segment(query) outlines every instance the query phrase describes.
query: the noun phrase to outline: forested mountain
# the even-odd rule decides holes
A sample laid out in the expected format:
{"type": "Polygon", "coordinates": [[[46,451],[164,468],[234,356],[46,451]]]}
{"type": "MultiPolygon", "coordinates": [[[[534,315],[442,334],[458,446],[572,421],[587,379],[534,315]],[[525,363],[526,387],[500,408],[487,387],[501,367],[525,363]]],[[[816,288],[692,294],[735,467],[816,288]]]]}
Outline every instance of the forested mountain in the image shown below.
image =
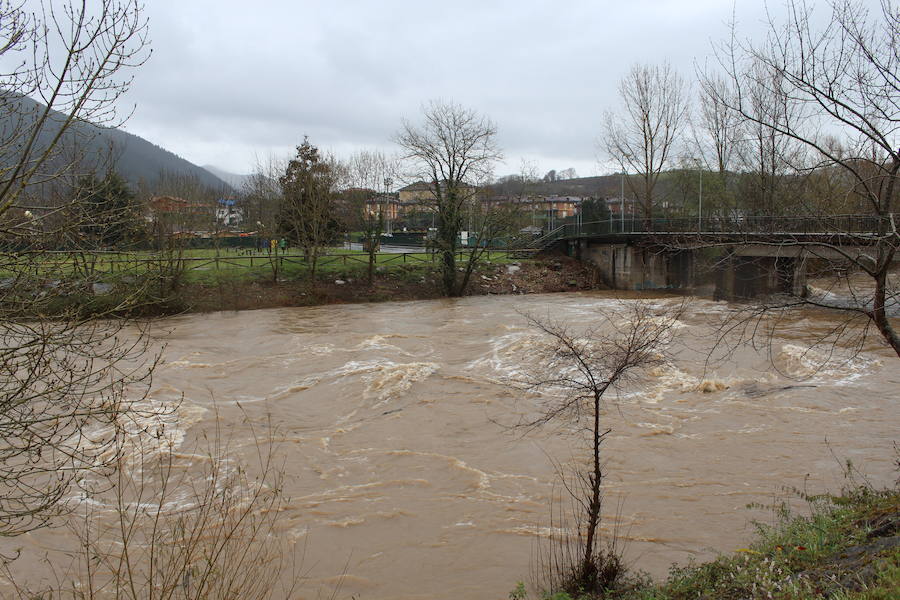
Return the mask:
{"type": "MultiPolygon", "coordinates": [[[[109,165],[135,189],[142,185],[152,190],[163,173],[194,178],[202,185],[231,194],[232,187],[208,171],[145,139],[119,129],[100,127],[88,122],[74,122],[64,133],[57,146],[58,151],[54,161],[76,162],[76,171],[85,172],[92,171],[105,172],[109,165]]],[[[4,96],[0,101],[0,136],[8,143],[14,134],[33,122],[38,111],[43,110],[43,105],[29,98],[4,96]]],[[[53,112],[36,140],[36,149],[46,148],[59,131],[59,125],[66,117],[61,113],[53,112]]]]}

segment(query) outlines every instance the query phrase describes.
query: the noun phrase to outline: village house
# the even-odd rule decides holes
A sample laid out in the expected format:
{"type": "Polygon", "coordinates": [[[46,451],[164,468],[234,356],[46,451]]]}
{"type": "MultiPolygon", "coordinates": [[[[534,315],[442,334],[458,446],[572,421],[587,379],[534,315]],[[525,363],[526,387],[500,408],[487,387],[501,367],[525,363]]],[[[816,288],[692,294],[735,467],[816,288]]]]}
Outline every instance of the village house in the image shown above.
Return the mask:
{"type": "MultiPolygon", "coordinates": [[[[401,205],[410,206],[417,204],[423,204],[431,202],[435,199],[434,185],[428,182],[420,181],[403,187],[399,191],[399,200],[401,205]]],[[[461,185],[459,190],[466,198],[473,197],[477,192],[477,188],[467,185],[461,185]]]]}
{"type": "Polygon", "coordinates": [[[500,206],[514,206],[524,213],[531,213],[546,218],[555,220],[575,216],[580,210],[584,198],[573,196],[495,196],[486,201],[489,204],[500,206]]]}

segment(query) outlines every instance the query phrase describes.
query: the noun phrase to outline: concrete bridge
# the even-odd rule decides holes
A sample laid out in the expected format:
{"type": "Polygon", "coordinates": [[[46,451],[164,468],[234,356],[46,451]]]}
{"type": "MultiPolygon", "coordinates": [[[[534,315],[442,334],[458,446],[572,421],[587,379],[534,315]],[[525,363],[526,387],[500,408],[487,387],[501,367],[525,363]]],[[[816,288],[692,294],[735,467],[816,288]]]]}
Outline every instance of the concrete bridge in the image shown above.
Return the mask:
{"type": "Polygon", "coordinates": [[[569,254],[594,265],[605,283],[614,289],[674,289],[692,292],[705,287],[712,287],[714,297],[722,299],[745,298],[781,293],[805,296],[808,265],[816,260],[848,262],[870,252],[879,239],[879,218],[865,215],[844,215],[818,218],[781,217],[744,217],[728,220],[714,217],[699,219],[610,220],[584,223],[577,222],[564,225],[547,234],[542,241],[545,246],[555,245],[569,254]]]}

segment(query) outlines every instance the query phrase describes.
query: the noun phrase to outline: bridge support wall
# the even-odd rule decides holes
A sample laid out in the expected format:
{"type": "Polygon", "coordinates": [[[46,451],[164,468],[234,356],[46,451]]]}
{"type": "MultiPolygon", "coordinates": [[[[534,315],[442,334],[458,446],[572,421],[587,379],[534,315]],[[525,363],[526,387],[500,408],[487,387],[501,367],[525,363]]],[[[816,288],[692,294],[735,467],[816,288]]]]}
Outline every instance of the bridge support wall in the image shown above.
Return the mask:
{"type": "Polygon", "coordinates": [[[730,252],[717,262],[714,298],[719,299],[742,299],[760,297],[775,294],[789,294],[797,296],[804,296],[806,292],[806,262],[804,256],[748,256],[730,252]]]}
{"type": "Polygon", "coordinates": [[[721,299],[749,298],[784,293],[800,296],[804,295],[806,287],[806,262],[801,252],[788,255],[765,255],[766,249],[753,248],[723,249],[721,256],[705,256],[711,263],[711,272],[702,272],[698,266],[700,251],[688,248],[674,249],[666,247],[591,242],[582,238],[577,244],[576,253],[581,259],[594,265],[602,281],[611,288],[625,290],[674,289],[690,292],[709,279],[715,279],[714,297],[721,299]]]}
{"type": "Polygon", "coordinates": [[[693,252],[689,250],[675,250],[619,244],[597,244],[583,239],[579,246],[579,255],[581,259],[595,265],[603,282],[613,289],[637,290],[656,289],[692,289],[694,285],[694,259],[693,252]]]}

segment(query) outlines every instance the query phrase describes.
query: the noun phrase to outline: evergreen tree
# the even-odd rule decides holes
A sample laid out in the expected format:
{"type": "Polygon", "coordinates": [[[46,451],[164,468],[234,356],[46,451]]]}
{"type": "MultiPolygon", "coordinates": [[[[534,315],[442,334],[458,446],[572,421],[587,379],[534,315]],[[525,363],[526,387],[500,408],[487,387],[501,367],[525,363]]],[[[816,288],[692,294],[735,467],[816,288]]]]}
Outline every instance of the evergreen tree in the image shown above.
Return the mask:
{"type": "Polygon", "coordinates": [[[284,173],[279,179],[282,195],[277,218],[278,231],[292,243],[301,247],[308,260],[310,282],[315,280],[316,263],[321,249],[336,239],[340,231],[334,208],[334,189],[339,178],[339,167],[335,161],[321,156],[318,149],[305,137],[302,145],[298,146],[296,156],[289,161],[284,173]]]}
{"type": "Polygon", "coordinates": [[[134,194],[125,179],[113,171],[108,171],[102,180],[98,180],[95,173],[79,177],[76,183],[75,197],[73,205],[77,213],[74,217],[78,219],[79,244],[91,249],[106,248],[121,248],[142,240],[145,234],[141,211],[134,194]]]}
{"type": "Polygon", "coordinates": [[[605,200],[596,198],[587,198],[581,203],[582,222],[586,223],[591,222],[607,221],[611,218],[611,214],[605,200]]]}

